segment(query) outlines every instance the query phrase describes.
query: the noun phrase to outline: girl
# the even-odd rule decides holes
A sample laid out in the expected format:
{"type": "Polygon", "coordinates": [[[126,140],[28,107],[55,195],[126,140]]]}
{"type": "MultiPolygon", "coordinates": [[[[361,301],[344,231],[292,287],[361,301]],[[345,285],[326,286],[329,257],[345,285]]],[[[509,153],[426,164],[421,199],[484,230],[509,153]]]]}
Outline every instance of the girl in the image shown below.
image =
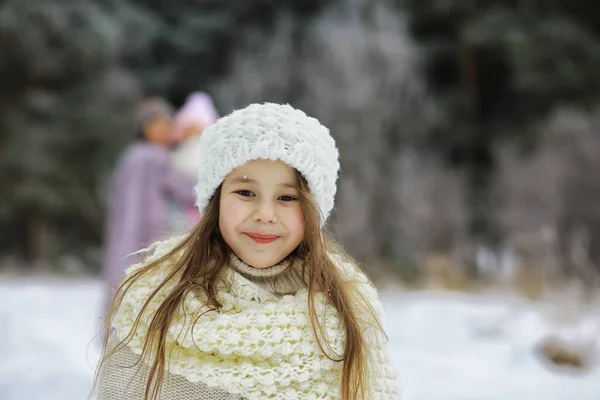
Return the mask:
{"type": "Polygon", "coordinates": [[[339,166],[337,148],[327,129],[316,120],[289,106],[266,103],[250,105],[223,118],[205,130],[201,138],[199,179],[195,189],[196,204],[203,212],[203,219],[186,235],[154,244],[150,255],[142,262],[129,269],[106,320],[104,353],[97,373],[98,399],[226,400],[290,399],[397,399],[394,377],[384,350],[384,336],[376,314],[382,311],[376,291],[362,272],[324,234],[323,227],[333,207],[339,166]]]}

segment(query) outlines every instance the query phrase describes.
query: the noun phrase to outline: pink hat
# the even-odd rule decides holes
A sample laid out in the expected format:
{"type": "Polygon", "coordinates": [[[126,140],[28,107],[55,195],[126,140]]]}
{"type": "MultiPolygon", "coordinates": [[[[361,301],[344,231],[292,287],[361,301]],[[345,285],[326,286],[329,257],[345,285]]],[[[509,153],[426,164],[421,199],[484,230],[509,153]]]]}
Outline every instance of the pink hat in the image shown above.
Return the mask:
{"type": "Polygon", "coordinates": [[[216,110],[211,96],[204,92],[194,92],[188,96],[185,103],[175,116],[174,125],[174,136],[177,141],[183,139],[184,132],[187,127],[193,124],[197,124],[203,129],[207,126],[213,124],[218,118],[218,114],[216,110]]]}

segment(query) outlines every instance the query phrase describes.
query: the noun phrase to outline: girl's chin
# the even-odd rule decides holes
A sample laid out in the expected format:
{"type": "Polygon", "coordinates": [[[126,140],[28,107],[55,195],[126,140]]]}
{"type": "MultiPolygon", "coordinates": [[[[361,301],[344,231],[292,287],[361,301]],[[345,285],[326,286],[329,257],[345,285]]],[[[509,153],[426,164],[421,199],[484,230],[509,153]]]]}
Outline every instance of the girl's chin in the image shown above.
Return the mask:
{"type": "Polygon", "coordinates": [[[240,259],[253,268],[262,269],[268,268],[278,264],[273,257],[257,257],[247,256],[245,257],[240,257],[240,259]]]}

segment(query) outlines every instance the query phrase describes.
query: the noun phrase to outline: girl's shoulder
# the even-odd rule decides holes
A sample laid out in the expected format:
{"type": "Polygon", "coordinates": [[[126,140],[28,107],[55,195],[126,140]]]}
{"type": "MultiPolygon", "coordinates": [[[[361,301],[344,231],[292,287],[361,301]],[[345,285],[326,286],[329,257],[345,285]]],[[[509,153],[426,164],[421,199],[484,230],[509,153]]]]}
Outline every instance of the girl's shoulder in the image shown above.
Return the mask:
{"type": "Polygon", "coordinates": [[[338,268],[342,275],[346,280],[351,281],[358,283],[362,283],[367,284],[373,286],[370,280],[362,269],[358,265],[357,263],[352,260],[350,260],[339,254],[335,253],[329,253],[330,258],[338,268]]]}
{"type": "MultiPolygon", "coordinates": [[[[171,253],[174,248],[184,239],[185,235],[174,235],[165,239],[157,240],[145,248],[141,249],[134,253],[142,256],[140,261],[130,266],[125,272],[126,278],[141,269],[171,253]]],[[[181,252],[172,255],[164,262],[165,266],[171,265],[181,257],[181,252]]]]}
{"type": "Polygon", "coordinates": [[[379,303],[379,296],[377,290],[372,282],[365,272],[361,269],[357,263],[339,254],[329,253],[330,258],[338,268],[346,282],[352,285],[352,287],[371,303],[379,303]]]}
{"type": "Polygon", "coordinates": [[[153,315],[175,286],[177,282],[177,274],[172,274],[174,268],[183,252],[172,252],[184,237],[179,235],[162,240],[156,241],[146,248],[137,252],[145,255],[140,262],[133,265],[126,270],[124,280],[122,284],[122,296],[115,311],[115,315],[111,323],[120,332],[128,333],[134,325],[134,321],[140,316],[144,315],[144,318],[149,318],[153,315]]]}
{"type": "Polygon", "coordinates": [[[371,280],[358,264],[352,260],[347,259],[346,257],[335,253],[329,253],[329,256],[334,263],[339,269],[347,283],[351,284],[358,294],[359,294],[370,304],[375,308],[378,313],[382,313],[382,308],[377,289],[371,280]]]}
{"type": "Polygon", "coordinates": [[[351,294],[356,305],[362,310],[360,314],[369,324],[373,322],[368,316],[375,316],[377,321],[381,321],[385,316],[385,309],[380,299],[378,291],[365,272],[361,269],[357,263],[339,254],[329,253],[330,258],[339,269],[346,281],[352,289],[351,294]]]}

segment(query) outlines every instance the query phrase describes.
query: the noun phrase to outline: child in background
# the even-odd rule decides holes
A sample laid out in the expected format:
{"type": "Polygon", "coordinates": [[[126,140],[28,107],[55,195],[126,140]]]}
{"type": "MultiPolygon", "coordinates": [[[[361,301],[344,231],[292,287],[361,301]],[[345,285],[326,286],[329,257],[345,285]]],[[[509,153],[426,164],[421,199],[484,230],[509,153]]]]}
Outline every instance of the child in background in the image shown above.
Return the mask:
{"type": "MultiPolygon", "coordinates": [[[[175,169],[192,179],[196,179],[200,166],[201,161],[198,155],[200,135],[206,127],[216,122],[218,116],[212,98],[204,92],[195,92],[188,96],[185,103],[175,116],[174,123],[174,136],[178,145],[172,153],[172,161],[175,169]]],[[[173,232],[185,232],[199,221],[201,212],[192,204],[183,204],[174,202],[171,212],[171,228],[173,232]]]]}
{"type": "Polygon", "coordinates": [[[112,298],[114,289],[122,279],[127,268],[138,260],[138,256],[133,253],[159,239],[171,234],[168,217],[169,207],[173,201],[192,204],[194,200],[193,189],[195,181],[174,170],[171,164],[170,147],[173,142],[172,125],[173,107],[162,98],[150,98],[142,101],[136,112],[137,127],[136,141],[129,146],[121,156],[113,174],[107,208],[107,216],[105,246],[105,257],[103,267],[104,276],[109,292],[106,298],[107,304],[112,298]]]}
{"type": "Polygon", "coordinates": [[[339,166],[337,148],[328,130],[315,119],[289,106],[266,103],[252,105],[232,113],[205,129],[199,143],[200,166],[195,190],[197,207],[204,212],[201,221],[187,234],[153,244],[146,259],[130,268],[106,319],[104,353],[96,376],[97,394],[100,400],[144,399],[181,400],[341,399],[396,400],[395,375],[390,366],[384,345],[385,337],[378,319],[382,309],[376,289],[350,258],[329,239],[323,227],[333,207],[339,166]]]}

